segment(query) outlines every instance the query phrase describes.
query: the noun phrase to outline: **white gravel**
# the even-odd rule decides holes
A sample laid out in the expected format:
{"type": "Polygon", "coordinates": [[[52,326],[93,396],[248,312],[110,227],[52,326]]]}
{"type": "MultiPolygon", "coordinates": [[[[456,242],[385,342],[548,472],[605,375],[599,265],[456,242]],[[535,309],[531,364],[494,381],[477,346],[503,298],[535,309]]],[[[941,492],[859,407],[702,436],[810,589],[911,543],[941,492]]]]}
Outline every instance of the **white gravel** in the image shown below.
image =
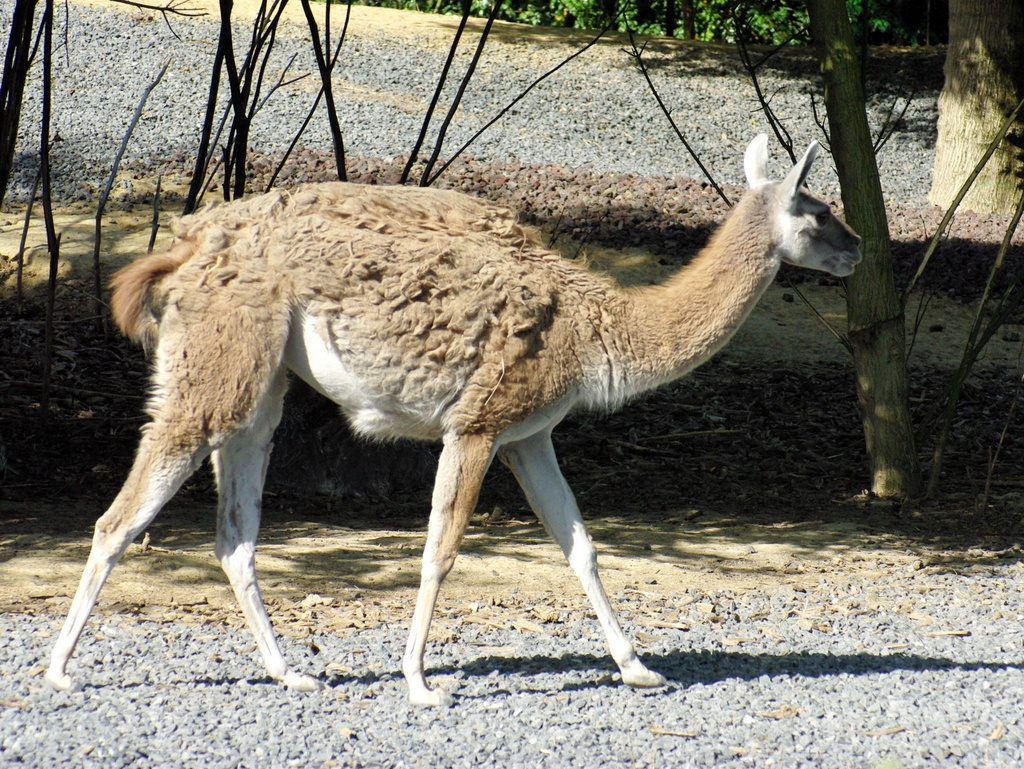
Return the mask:
{"type": "Polygon", "coordinates": [[[317,674],[328,684],[323,692],[291,693],[267,681],[247,632],[115,616],[92,620],[71,666],[87,685],[80,694],[53,693],[40,676],[59,620],[49,616],[0,615],[0,764],[35,766],[168,767],[176,766],[615,767],[983,767],[1018,767],[1024,762],[1023,571],[1017,563],[958,574],[930,567],[921,572],[895,571],[885,580],[822,581],[816,589],[680,594],[654,607],[687,631],[641,626],[652,610],[629,595],[616,595],[630,630],[643,640],[645,660],[671,680],[664,690],[638,692],[618,684],[593,618],[577,616],[542,624],[544,633],[458,623],[457,640],[429,645],[427,675],[456,694],[453,709],[410,708],[399,669],[405,624],[285,641],[286,654],[298,669],[317,674]]]}

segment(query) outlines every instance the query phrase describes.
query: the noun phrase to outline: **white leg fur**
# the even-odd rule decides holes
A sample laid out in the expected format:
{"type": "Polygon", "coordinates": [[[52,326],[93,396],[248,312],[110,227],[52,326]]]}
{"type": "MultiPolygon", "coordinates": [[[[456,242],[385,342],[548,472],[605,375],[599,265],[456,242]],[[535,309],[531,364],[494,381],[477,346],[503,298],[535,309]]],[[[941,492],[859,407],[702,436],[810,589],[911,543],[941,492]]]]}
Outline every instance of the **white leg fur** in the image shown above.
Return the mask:
{"type": "Polygon", "coordinates": [[[562,550],[592,604],[606,637],[610,653],[621,671],[623,682],[633,687],[655,687],[665,684],[665,678],[645,667],[638,657],[632,644],[623,631],[598,575],[595,549],[582,521],[575,499],[558,466],[550,436],[550,429],[502,447],[498,455],[513,472],[533,509],[562,550]]]}
{"type": "Polygon", "coordinates": [[[274,402],[260,409],[253,424],[233,437],[222,447],[213,453],[212,459],[218,482],[219,495],[217,539],[214,552],[228,578],[270,676],[292,690],[313,691],[324,687],[321,681],[311,676],[299,674],[289,669],[281,651],[267,614],[257,581],[254,560],[256,539],[260,523],[262,491],[272,446],[271,438],[280,416],[280,402],[282,395],[281,390],[266,399],[274,402]]]}
{"type": "Polygon", "coordinates": [[[427,685],[424,674],[424,655],[431,621],[441,583],[445,577],[432,558],[428,557],[428,551],[431,547],[430,536],[428,532],[428,542],[423,559],[420,586],[403,659],[403,672],[409,687],[409,702],[414,705],[435,706],[451,706],[453,701],[450,693],[438,688],[432,689],[427,685]]]}

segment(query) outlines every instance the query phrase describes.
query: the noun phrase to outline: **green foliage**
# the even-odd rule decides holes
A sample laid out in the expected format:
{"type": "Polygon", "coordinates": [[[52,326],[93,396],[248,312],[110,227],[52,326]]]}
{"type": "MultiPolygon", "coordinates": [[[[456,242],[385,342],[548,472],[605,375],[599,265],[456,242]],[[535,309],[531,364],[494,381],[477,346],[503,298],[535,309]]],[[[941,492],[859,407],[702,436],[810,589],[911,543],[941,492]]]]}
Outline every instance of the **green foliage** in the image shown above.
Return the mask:
{"type": "Polygon", "coordinates": [[[936,0],[930,4],[916,0],[901,2],[893,0],[846,0],[850,17],[857,35],[871,44],[882,44],[907,46],[928,43],[944,42],[948,23],[948,4],[943,0],[936,0]]]}
{"type": "Polygon", "coordinates": [[[737,31],[748,43],[779,44],[790,42],[809,42],[807,31],[809,21],[804,0],[751,0],[747,2],[728,2],[724,0],[714,0],[706,4],[700,3],[703,9],[695,14],[698,20],[703,21],[702,16],[707,16],[707,26],[697,25],[697,39],[735,42],[737,31]],[[710,25],[716,17],[723,26],[718,30],[710,25]]]}
{"type": "MultiPolygon", "coordinates": [[[[675,36],[684,36],[682,13],[686,0],[504,0],[499,19],[526,24],[599,30],[614,20],[618,31],[630,30],[645,35],[663,35],[670,7],[674,9],[675,36]]],[[[747,42],[765,44],[808,43],[808,20],[805,0],[691,0],[694,38],[706,41],[735,42],[738,31],[747,42]]],[[[940,0],[847,0],[850,17],[858,34],[872,44],[915,45],[923,43],[926,33],[941,37],[945,28],[945,3],[940,0]],[[927,20],[930,10],[934,27],[929,31],[927,20]]],[[[463,0],[364,0],[364,4],[454,15],[463,13],[463,0]]],[[[491,6],[491,0],[467,0],[472,16],[488,16],[491,6]]]]}

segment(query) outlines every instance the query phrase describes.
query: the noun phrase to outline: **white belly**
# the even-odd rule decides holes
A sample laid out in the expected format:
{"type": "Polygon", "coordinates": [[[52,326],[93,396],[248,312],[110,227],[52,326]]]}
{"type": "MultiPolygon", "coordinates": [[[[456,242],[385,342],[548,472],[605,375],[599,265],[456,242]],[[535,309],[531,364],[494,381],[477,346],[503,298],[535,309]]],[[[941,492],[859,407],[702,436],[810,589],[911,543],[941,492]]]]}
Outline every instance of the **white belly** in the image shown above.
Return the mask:
{"type": "MultiPolygon", "coordinates": [[[[328,335],[328,331],[309,314],[300,311],[293,323],[285,350],[285,365],[320,393],[340,406],[356,433],[384,438],[440,439],[445,433],[447,412],[458,400],[471,370],[448,366],[428,370],[413,361],[406,361],[406,366],[374,367],[367,361],[389,358],[373,347],[363,347],[361,355],[340,347],[328,335]]],[[[497,438],[497,445],[515,442],[551,428],[563,419],[579,395],[573,391],[554,403],[543,406],[520,422],[505,429],[497,438]]],[[[366,339],[352,340],[357,346],[366,339]]]]}
{"type": "Polygon", "coordinates": [[[284,365],[323,395],[337,404],[348,417],[352,427],[358,433],[386,438],[439,439],[443,432],[443,417],[451,401],[445,399],[396,397],[380,384],[395,372],[362,371],[346,364],[343,354],[325,337],[326,331],[318,330],[316,320],[305,313],[300,313],[293,324],[285,350],[284,365]]]}

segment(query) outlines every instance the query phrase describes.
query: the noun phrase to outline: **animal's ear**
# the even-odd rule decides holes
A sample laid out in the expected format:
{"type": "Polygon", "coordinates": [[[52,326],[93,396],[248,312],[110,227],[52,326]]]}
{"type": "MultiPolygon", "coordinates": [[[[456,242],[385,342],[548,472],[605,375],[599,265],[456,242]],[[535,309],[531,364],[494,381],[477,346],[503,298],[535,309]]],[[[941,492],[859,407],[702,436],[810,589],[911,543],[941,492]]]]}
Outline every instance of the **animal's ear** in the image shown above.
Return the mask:
{"type": "Polygon", "coordinates": [[[768,183],[767,171],[768,153],[768,135],[760,134],[749,143],[744,156],[744,169],[749,189],[756,189],[768,183]]]}
{"type": "Polygon", "coordinates": [[[785,200],[796,201],[800,190],[804,185],[820,146],[817,141],[812,141],[803,154],[787,175],[782,184],[782,193],[785,200]]]}

